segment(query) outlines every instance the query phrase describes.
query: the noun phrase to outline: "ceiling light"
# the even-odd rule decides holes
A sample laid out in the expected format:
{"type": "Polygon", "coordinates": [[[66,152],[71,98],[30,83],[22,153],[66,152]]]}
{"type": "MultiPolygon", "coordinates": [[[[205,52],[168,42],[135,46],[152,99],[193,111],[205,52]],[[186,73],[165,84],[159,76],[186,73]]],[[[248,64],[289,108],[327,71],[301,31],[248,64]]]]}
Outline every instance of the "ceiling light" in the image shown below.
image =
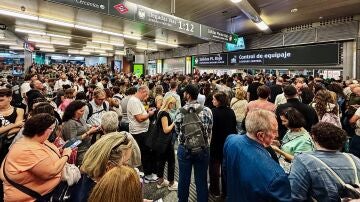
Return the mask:
{"type": "Polygon", "coordinates": [[[45,44],[38,44],[38,42],[35,46],[39,48],[53,48],[53,45],[45,44]]]}
{"type": "Polygon", "coordinates": [[[293,8],[292,10],[291,8],[291,13],[294,13],[298,11],[298,9],[297,8],[293,8]]]}
{"type": "Polygon", "coordinates": [[[92,42],[97,43],[110,45],[114,46],[123,47],[124,45],[124,44],[113,42],[114,43],[102,41],[97,40],[93,40],[92,42]]]}
{"type": "Polygon", "coordinates": [[[231,0],[231,2],[236,3],[238,3],[242,1],[243,0],[231,0]]]}
{"type": "Polygon", "coordinates": [[[112,57],[113,55],[114,54],[107,53],[103,54],[105,53],[99,55],[101,56],[112,57]]]}
{"type": "Polygon", "coordinates": [[[42,35],[46,35],[46,32],[44,31],[31,30],[27,29],[19,28],[15,28],[15,31],[18,32],[32,34],[42,35]]]}
{"type": "Polygon", "coordinates": [[[13,42],[0,41],[0,45],[5,45],[9,46],[16,45],[14,46],[19,45],[17,43],[13,42]]]}
{"type": "Polygon", "coordinates": [[[111,35],[115,36],[124,37],[124,35],[119,33],[112,32],[108,31],[102,31],[102,33],[111,35]]]}
{"type": "Polygon", "coordinates": [[[71,39],[71,36],[68,36],[56,34],[47,33],[46,35],[48,36],[61,38],[70,39],[71,39]]]}
{"type": "Polygon", "coordinates": [[[45,52],[55,52],[55,49],[47,48],[41,48],[40,51],[45,52]]]}
{"type": "Polygon", "coordinates": [[[102,50],[95,50],[92,52],[99,53],[106,53],[106,51],[102,50]]]}
{"type": "Polygon", "coordinates": [[[80,51],[79,54],[82,55],[90,55],[91,53],[83,51],[80,51]]]}
{"type": "Polygon", "coordinates": [[[124,34],[124,36],[123,34],[124,38],[133,39],[137,40],[141,40],[141,37],[137,36],[135,36],[124,34]]]}
{"type": "Polygon", "coordinates": [[[39,17],[38,21],[39,19],[39,21],[51,24],[52,24],[68,27],[74,27],[74,23],[71,23],[59,21],[51,19],[40,17],[39,17]]]}
{"type": "Polygon", "coordinates": [[[149,48],[140,46],[136,46],[136,49],[145,50],[153,51],[157,51],[157,49],[153,48],[149,48]]]}
{"type": "Polygon", "coordinates": [[[264,31],[269,29],[268,25],[263,21],[259,22],[254,24],[261,30],[264,31]]]}
{"type": "Polygon", "coordinates": [[[28,38],[28,41],[38,43],[44,43],[49,44],[50,42],[50,40],[40,39],[32,38],[28,38]]]}
{"type": "Polygon", "coordinates": [[[115,55],[125,55],[125,51],[121,51],[117,50],[115,51],[115,55]]]}
{"type": "Polygon", "coordinates": [[[24,50],[24,48],[20,46],[10,46],[9,49],[16,50],[24,50]]]}
{"type": "Polygon", "coordinates": [[[162,41],[160,41],[156,40],[155,42],[156,44],[168,46],[176,48],[177,47],[179,46],[176,44],[172,44],[162,41]]]}
{"type": "Polygon", "coordinates": [[[101,29],[89,27],[80,25],[75,25],[75,28],[88,31],[98,32],[102,32],[102,30],[101,29]]]}
{"type": "Polygon", "coordinates": [[[63,46],[70,46],[70,42],[68,41],[64,42],[66,41],[51,41],[51,44],[63,46]]]}
{"type": "Polygon", "coordinates": [[[0,9],[0,15],[5,15],[14,17],[19,18],[21,18],[29,20],[38,20],[38,17],[36,16],[20,13],[7,10],[0,9]]]}

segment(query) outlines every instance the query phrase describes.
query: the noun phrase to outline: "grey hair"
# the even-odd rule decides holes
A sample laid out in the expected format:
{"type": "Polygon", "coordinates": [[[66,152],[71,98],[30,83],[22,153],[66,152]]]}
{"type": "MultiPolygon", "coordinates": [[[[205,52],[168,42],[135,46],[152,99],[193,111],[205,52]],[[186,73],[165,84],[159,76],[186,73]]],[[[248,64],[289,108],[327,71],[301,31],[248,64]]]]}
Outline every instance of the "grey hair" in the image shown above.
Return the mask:
{"type": "Polygon", "coordinates": [[[276,117],[274,113],[267,110],[260,109],[258,110],[252,111],[248,113],[245,121],[245,125],[246,129],[249,134],[255,134],[260,131],[265,132],[267,132],[271,130],[271,122],[270,122],[272,118],[276,119],[276,117]]]}
{"type": "Polygon", "coordinates": [[[145,91],[149,91],[149,90],[148,86],[144,85],[143,85],[139,87],[137,92],[145,91]]]}
{"type": "Polygon", "coordinates": [[[112,132],[116,132],[118,128],[119,124],[119,118],[117,113],[113,111],[108,111],[104,113],[101,118],[101,126],[105,133],[106,134],[112,132]]]}

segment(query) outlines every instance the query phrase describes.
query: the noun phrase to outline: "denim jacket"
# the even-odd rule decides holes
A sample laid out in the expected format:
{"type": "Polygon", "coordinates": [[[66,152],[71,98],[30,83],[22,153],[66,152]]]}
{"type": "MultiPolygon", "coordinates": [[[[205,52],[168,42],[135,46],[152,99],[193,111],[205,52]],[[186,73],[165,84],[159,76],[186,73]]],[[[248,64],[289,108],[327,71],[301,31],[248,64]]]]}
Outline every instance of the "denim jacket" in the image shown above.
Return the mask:
{"type": "MultiPolygon", "coordinates": [[[[294,158],[289,177],[289,179],[291,186],[292,198],[294,202],[301,201],[312,201],[312,198],[322,202],[338,201],[340,200],[338,192],[341,188],[340,184],[327,168],[315,159],[312,158],[309,154],[318,158],[335,171],[338,176],[346,183],[351,184],[355,184],[355,173],[350,161],[340,152],[323,151],[317,150],[318,151],[298,155],[294,158]]],[[[356,157],[350,154],[355,163],[359,178],[360,178],[360,160],[356,157]]]]}

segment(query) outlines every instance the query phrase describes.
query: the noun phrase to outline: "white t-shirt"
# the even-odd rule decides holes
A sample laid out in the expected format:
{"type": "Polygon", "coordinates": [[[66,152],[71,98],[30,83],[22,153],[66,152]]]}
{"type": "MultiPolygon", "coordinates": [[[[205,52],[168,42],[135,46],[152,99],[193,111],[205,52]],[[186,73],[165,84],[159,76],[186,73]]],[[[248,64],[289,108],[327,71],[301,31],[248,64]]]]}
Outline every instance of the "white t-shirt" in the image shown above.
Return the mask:
{"type": "Polygon", "coordinates": [[[30,83],[28,82],[24,82],[20,87],[21,96],[24,98],[23,94],[24,95],[25,93],[25,96],[27,92],[31,90],[30,83]]]}
{"type": "Polygon", "coordinates": [[[137,134],[143,133],[148,131],[149,125],[149,119],[140,123],[135,119],[135,115],[140,115],[138,114],[146,115],[147,113],[142,102],[136,97],[134,96],[130,97],[130,98],[128,102],[127,109],[127,114],[129,121],[129,131],[132,135],[137,134]]]}

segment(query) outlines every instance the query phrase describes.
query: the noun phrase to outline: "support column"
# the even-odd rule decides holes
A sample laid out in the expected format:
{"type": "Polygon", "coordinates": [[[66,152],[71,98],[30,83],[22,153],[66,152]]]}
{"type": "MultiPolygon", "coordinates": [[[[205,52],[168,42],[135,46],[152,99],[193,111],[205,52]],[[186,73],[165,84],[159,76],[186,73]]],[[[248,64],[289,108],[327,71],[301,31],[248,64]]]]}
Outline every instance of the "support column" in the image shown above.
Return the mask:
{"type": "Polygon", "coordinates": [[[28,51],[29,50],[24,50],[24,72],[27,73],[28,73],[29,69],[32,65],[33,63],[32,52],[28,51]]]}

